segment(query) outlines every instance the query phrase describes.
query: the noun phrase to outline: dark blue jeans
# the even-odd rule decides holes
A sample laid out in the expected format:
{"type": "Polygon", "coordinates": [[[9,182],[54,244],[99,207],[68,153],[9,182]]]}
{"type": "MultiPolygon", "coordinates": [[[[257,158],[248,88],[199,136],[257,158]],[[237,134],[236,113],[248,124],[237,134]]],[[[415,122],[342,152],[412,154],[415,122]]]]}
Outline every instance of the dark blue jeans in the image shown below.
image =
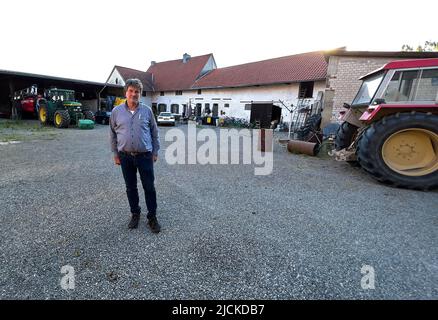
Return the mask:
{"type": "Polygon", "coordinates": [[[156,195],[156,191],[154,185],[154,174],[153,165],[154,165],[152,153],[148,152],[149,153],[134,156],[126,154],[120,153],[120,159],[122,171],[126,186],[126,191],[131,211],[134,214],[141,214],[141,208],[139,205],[139,197],[137,185],[137,170],[138,170],[144,191],[146,203],[148,211],[147,218],[149,219],[155,217],[157,208],[156,195]]]}

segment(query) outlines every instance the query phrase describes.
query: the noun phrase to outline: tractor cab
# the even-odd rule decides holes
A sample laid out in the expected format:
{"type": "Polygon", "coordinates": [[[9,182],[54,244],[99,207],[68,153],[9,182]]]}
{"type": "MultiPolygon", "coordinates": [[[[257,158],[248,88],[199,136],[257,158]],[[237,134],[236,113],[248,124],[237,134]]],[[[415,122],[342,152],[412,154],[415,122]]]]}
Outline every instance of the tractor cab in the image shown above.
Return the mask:
{"type": "Polygon", "coordinates": [[[433,111],[435,114],[438,103],[438,59],[423,59],[419,60],[394,61],[387,64],[381,68],[362,77],[363,82],[351,105],[345,104],[343,105],[351,110],[342,113],[342,119],[358,127],[362,127],[389,114],[406,111],[408,109],[425,112],[433,111]]]}
{"type": "Polygon", "coordinates": [[[53,89],[49,89],[45,90],[45,98],[54,102],[62,102],[60,103],[65,104],[74,103],[80,105],[80,103],[75,101],[75,91],[71,90],[61,89],[51,88],[53,89]]]}

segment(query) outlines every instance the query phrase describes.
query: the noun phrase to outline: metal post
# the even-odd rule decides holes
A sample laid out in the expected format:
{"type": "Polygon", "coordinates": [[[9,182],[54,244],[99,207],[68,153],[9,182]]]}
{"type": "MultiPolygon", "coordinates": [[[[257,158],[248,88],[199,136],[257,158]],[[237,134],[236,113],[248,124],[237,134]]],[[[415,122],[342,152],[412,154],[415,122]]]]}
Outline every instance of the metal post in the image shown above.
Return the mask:
{"type": "Polygon", "coordinates": [[[260,132],[257,146],[258,146],[258,151],[265,152],[265,144],[266,146],[265,138],[265,129],[261,128],[259,132],[260,132]]]}
{"type": "Polygon", "coordinates": [[[288,140],[290,140],[291,130],[292,126],[293,112],[291,109],[290,114],[290,118],[289,129],[288,136],[288,140]]]}
{"type": "Polygon", "coordinates": [[[15,101],[13,100],[14,96],[14,86],[12,82],[12,80],[9,80],[10,98],[9,100],[11,104],[11,119],[14,120],[18,119],[18,111],[16,107],[15,101]]]}

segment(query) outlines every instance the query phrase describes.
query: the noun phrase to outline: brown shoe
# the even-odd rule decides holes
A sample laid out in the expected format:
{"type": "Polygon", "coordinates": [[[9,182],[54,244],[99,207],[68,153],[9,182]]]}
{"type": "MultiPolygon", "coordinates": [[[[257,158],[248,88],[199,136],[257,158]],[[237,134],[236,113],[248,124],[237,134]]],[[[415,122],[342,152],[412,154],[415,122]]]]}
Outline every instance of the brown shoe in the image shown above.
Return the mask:
{"type": "Polygon", "coordinates": [[[132,217],[130,222],[129,223],[128,228],[130,229],[134,229],[138,227],[138,225],[140,218],[140,214],[132,214],[132,217]]]}
{"type": "Polygon", "coordinates": [[[158,222],[156,217],[153,218],[149,219],[148,220],[148,225],[152,232],[155,233],[159,233],[161,229],[161,227],[159,223],[158,222]]]}

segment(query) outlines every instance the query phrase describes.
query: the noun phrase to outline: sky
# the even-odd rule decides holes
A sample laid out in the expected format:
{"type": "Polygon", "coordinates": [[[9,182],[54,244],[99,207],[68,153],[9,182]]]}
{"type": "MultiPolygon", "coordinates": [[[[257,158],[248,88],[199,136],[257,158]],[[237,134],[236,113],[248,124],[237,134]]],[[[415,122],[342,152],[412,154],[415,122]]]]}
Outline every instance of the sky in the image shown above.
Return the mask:
{"type": "Polygon", "coordinates": [[[37,1],[11,0],[0,2],[0,69],[19,71],[101,82],[105,82],[115,64],[146,71],[152,61],[163,61],[181,59],[184,52],[194,56],[213,53],[218,67],[223,67],[311,51],[332,49],[346,46],[348,50],[379,51],[400,51],[403,44],[414,46],[421,45],[427,40],[438,41],[438,27],[436,16],[438,1],[419,0],[413,1],[368,0],[364,1],[312,0],[302,1],[260,0],[186,0],[182,1],[168,0],[151,1],[129,0],[82,0],[68,1],[41,0],[37,1]]]}

